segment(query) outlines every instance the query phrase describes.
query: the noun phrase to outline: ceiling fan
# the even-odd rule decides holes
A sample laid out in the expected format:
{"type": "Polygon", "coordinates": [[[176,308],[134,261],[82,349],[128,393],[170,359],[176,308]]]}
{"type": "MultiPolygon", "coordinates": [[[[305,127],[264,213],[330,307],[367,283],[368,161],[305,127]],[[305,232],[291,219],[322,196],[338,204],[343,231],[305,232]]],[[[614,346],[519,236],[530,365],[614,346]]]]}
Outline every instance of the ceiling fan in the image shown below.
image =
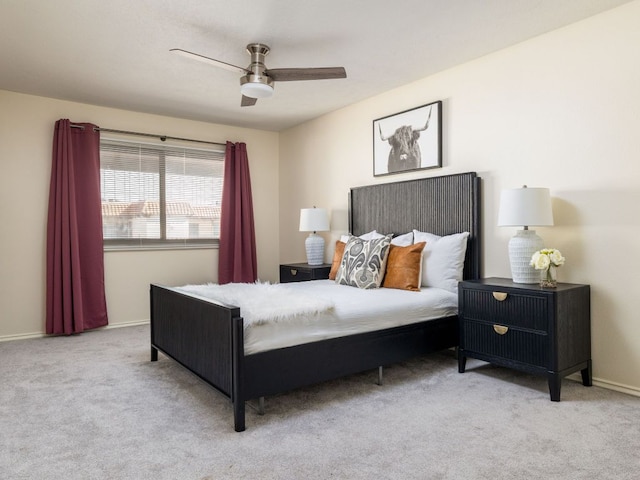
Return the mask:
{"type": "Polygon", "coordinates": [[[245,68],[181,49],[171,49],[171,51],[181,55],[241,74],[240,82],[242,98],[241,103],[242,107],[255,105],[257,99],[270,97],[273,93],[274,81],[289,81],[312,80],[335,79],[346,78],[346,70],[342,67],[294,68],[267,69],[264,63],[265,56],[269,53],[270,49],[266,44],[252,43],[245,48],[251,57],[251,63],[245,68]]]}

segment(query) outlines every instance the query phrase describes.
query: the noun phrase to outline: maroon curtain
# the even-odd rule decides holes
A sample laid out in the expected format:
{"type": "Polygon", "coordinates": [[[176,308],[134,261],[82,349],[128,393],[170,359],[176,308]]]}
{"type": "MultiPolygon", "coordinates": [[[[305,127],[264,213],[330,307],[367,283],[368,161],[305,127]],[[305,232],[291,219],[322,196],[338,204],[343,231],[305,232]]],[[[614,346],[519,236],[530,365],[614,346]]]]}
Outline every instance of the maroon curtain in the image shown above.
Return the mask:
{"type": "Polygon", "coordinates": [[[226,142],[224,179],[222,201],[218,280],[219,284],[232,283],[248,283],[255,282],[257,278],[257,263],[251,185],[247,153],[245,144],[226,142]]]}
{"type": "Polygon", "coordinates": [[[104,284],[104,269],[100,184],[99,132],[90,123],[78,124],[81,128],[72,127],[68,118],[56,122],[54,134],[47,231],[46,332],[50,334],[73,334],[108,324],[104,284]]]}

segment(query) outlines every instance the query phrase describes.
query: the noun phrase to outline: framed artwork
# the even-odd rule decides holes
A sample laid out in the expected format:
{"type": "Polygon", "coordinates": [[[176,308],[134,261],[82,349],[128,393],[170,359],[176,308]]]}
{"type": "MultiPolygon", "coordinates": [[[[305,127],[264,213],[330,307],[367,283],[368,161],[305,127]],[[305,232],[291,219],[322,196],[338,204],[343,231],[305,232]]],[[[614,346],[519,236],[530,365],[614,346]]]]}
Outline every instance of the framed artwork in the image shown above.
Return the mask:
{"type": "Polygon", "coordinates": [[[437,101],[432,103],[374,120],[373,125],[373,164],[374,176],[379,176],[423,169],[442,168],[442,101],[437,101]]]}

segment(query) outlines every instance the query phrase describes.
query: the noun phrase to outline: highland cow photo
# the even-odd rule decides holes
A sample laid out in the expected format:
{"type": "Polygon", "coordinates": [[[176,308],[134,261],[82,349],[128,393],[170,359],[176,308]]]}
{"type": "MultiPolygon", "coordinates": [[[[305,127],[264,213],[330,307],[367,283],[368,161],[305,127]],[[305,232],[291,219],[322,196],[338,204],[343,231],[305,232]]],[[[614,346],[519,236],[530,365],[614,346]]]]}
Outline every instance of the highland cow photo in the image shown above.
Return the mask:
{"type": "Polygon", "coordinates": [[[433,168],[438,168],[442,166],[442,131],[441,127],[442,113],[442,101],[436,102],[374,120],[373,131],[374,176],[391,174],[414,170],[433,168]]]}

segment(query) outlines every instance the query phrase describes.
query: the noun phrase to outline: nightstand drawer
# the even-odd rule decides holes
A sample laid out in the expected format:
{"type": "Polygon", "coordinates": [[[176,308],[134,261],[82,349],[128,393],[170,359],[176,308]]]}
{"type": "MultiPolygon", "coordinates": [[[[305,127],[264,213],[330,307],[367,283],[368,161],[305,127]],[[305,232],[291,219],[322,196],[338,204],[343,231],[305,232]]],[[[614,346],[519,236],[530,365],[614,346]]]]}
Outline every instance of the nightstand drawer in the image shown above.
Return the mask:
{"type": "Polygon", "coordinates": [[[285,283],[307,281],[313,280],[328,279],[331,267],[331,264],[311,265],[302,263],[298,264],[280,264],[280,283],[285,283]]]}
{"type": "Polygon", "coordinates": [[[303,270],[289,266],[280,266],[280,282],[285,283],[303,281],[307,281],[312,279],[312,273],[308,270],[303,270]]]}
{"type": "Polygon", "coordinates": [[[534,366],[547,367],[549,363],[548,355],[549,355],[548,335],[495,324],[491,324],[472,321],[464,321],[461,341],[466,351],[480,353],[494,357],[520,362],[534,366]]]}
{"type": "Polygon", "coordinates": [[[538,295],[515,293],[507,289],[485,290],[463,288],[461,292],[463,309],[460,313],[466,319],[479,320],[490,323],[516,327],[544,332],[548,332],[548,324],[549,298],[544,295],[538,295]]]}

